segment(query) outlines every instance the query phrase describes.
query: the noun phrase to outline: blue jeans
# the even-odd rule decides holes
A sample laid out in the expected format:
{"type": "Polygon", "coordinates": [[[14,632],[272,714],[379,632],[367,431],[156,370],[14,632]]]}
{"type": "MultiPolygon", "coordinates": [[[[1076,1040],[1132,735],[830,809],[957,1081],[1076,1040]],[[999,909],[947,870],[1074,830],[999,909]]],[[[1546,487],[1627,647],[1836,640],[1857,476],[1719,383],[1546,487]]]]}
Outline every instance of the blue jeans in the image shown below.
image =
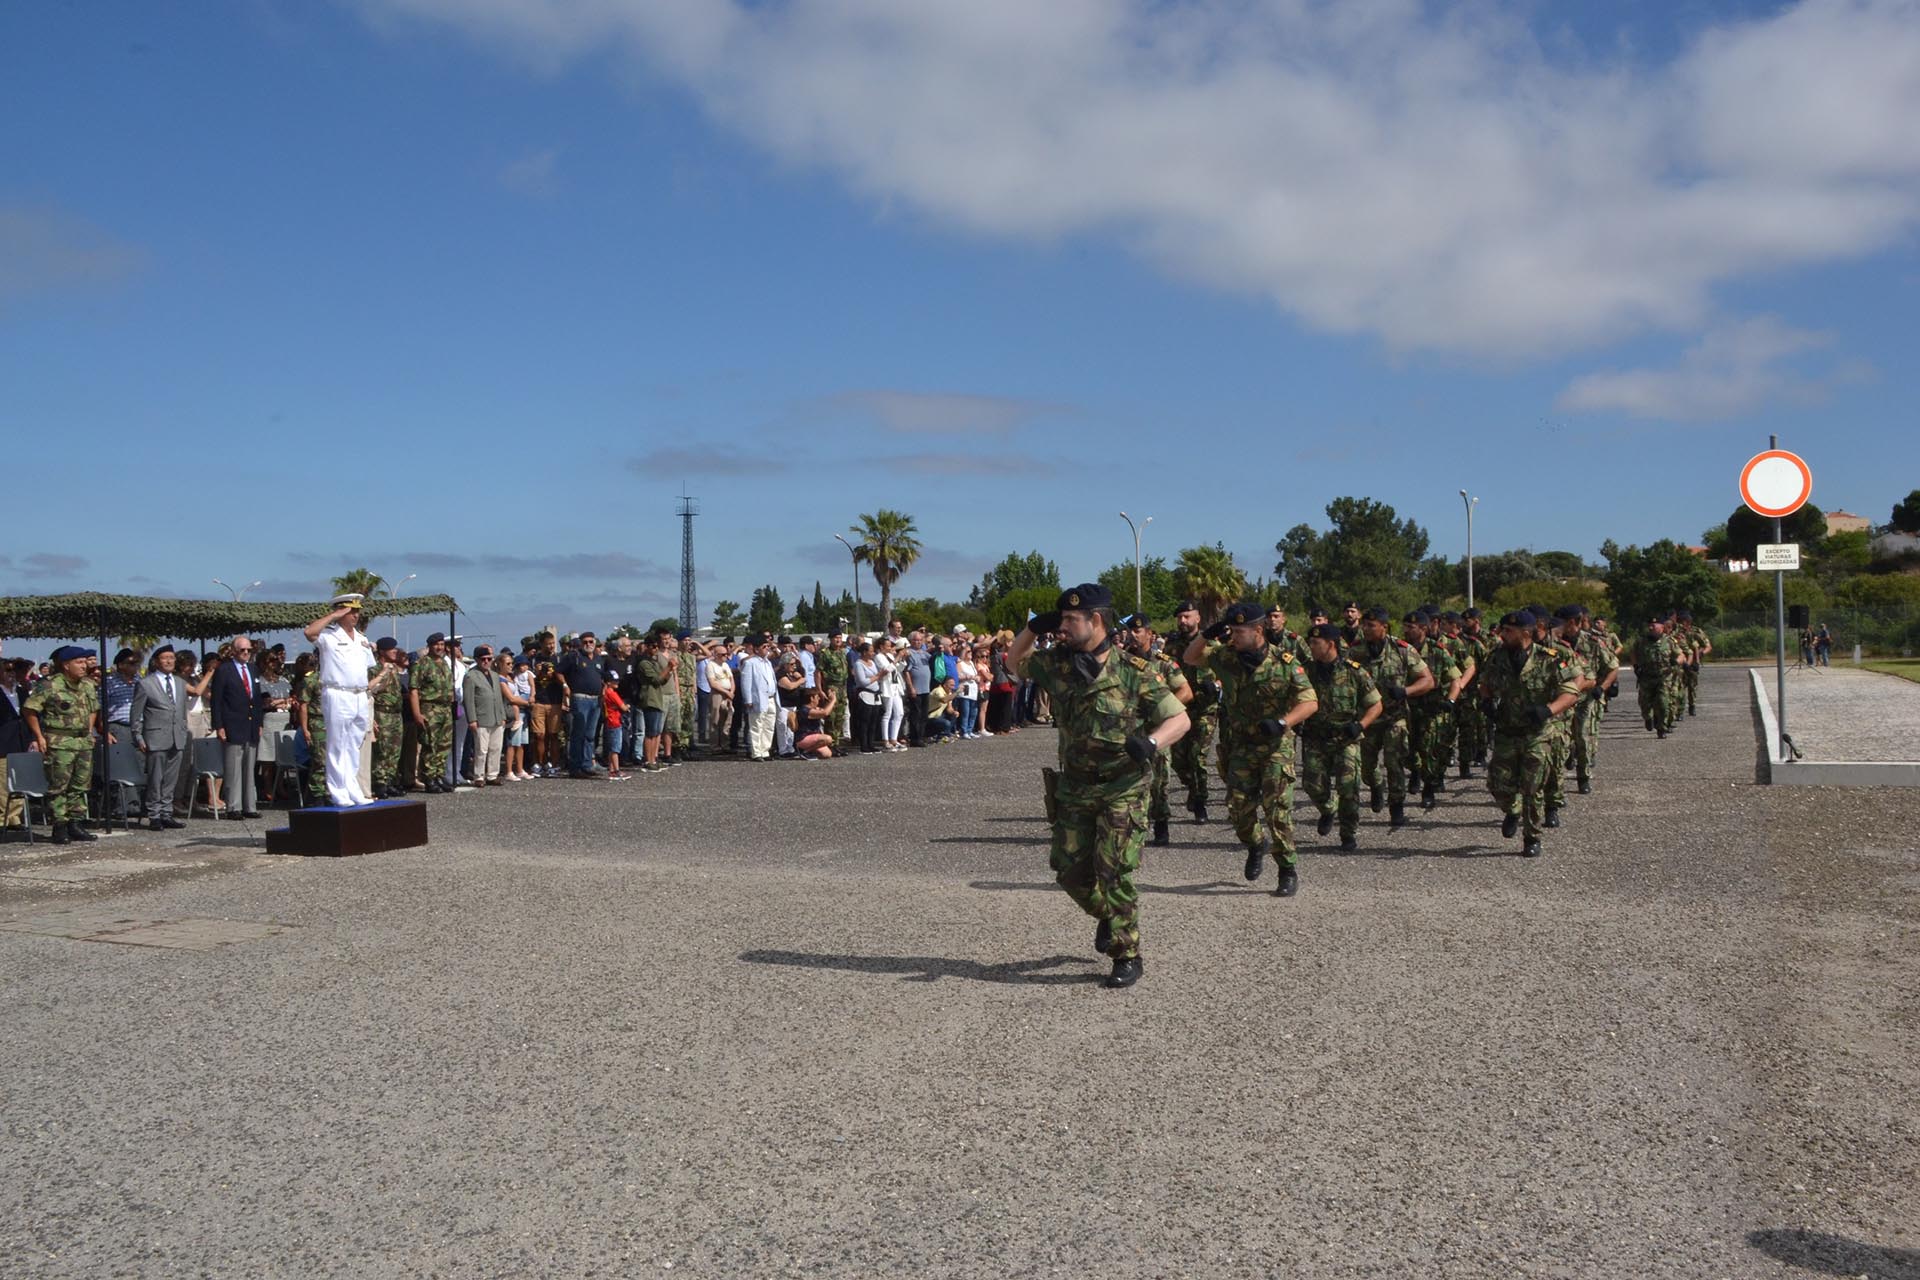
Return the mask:
{"type": "Polygon", "coordinates": [[[956,699],[955,704],[959,707],[961,720],[960,732],[963,736],[974,733],[978,727],[979,699],[956,699]]]}
{"type": "Polygon", "coordinates": [[[572,772],[579,773],[590,772],[602,708],[598,697],[575,694],[571,700],[569,730],[569,767],[572,772]]]}
{"type": "Polygon", "coordinates": [[[624,726],[614,726],[608,725],[605,730],[605,749],[609,764],[621,756],[621,749],[623,738],[624,726]]]}

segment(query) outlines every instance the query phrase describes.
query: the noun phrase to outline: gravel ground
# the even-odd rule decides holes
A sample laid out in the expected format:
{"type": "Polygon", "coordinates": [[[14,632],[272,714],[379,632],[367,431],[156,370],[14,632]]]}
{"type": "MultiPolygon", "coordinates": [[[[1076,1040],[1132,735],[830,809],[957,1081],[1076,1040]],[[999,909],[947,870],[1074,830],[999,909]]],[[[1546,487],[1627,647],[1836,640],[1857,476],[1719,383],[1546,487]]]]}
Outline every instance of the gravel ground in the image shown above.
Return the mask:
{"type": "MultiPolygon", "coordinates": [[[[1892,762],[1920,760],[1920,684],[1895,676],[1847,667],[1835,667],[1787,671],[1787,731],[1808,761],[1859,761],[1892,762]]],[[[1776,667],[1760,668],[1770,704],[1777,696],[1776,667]]]]}
{"type": "Polygon", "coordinates": [[[342,861],[269,859],[212,823],[171,844],[126,837],[28,866],[159,860],[174,868],[71,883],[9,878],[23,851],[0,849],[0,919],[71,910],[134,918],[280,922],[287,930],[199,952],[0,932],[6,1161],[0,1162],[0,1275],[388,1276],[393,1275],[1611,1277],[1920,1276],[1920,853],[1920,792],[1757,788],[1746,671],[1706,672],[1702,714],[1659,743],[1615,704],[1598,783],[1536,862],[1513,856],[1476,781],[1398,835],[1369,820],[1353,856],[1305,832],[1301,896],[1285,902],[1239,879],[1240,854],[1223,824],[1181,826],[1145,868],[1146,979],[1130,992],[1104,991],[1089,924],[1048,881],[1035,771],[1054,750],[1051,733],[831,764],[706,764],[620,785],[555,782],[434,801],[428,849],[342,861]]]}

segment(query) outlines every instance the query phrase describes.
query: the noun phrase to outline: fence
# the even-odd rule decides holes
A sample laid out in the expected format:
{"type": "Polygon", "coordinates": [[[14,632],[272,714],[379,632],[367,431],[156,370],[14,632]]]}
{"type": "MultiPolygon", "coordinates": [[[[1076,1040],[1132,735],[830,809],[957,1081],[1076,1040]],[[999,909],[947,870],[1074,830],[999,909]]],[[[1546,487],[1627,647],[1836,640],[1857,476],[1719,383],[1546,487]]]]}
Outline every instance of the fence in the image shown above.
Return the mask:
{"type": "MultiPolygon", "coordinates": [[[[1834,659],[1849,661],[1856,643],[1867,657],[1911,656],[1920,651],[1920,609],[1910,605],[1855,609],[1843,606],[1812,609],[1812,623],[1816,629],[1824,623],[1831,635],[1834,659]]],[[[1773,609],[1724,613],[1706,626],[1717,658],[1740,659],[1771,657],[1775,651],[1775,615],[1773,609]]],[[[1798,654],[1798,631],[1788,628],[1788,654],[1790,662],[1798,654]]]]}

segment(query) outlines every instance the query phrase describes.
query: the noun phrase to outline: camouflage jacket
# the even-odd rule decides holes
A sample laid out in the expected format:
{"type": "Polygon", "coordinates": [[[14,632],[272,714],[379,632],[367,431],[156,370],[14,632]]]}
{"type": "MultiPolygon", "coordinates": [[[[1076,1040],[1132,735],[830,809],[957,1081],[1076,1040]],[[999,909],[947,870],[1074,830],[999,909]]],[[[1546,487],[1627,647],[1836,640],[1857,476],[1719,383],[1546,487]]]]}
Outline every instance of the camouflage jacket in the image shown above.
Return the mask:
{"type": "Polygon", "coordinates": [[[436,659],[430,654],[422,654],[412,665],[410,671],[411,688],[423,708],[432,705],[452,706],[453,698],[453,685],[452,674],[448,659],[436,659]]]}
{"type": "Polygon", "coordinates": [[[697,657],[684,648],[676,652],[679,662],[676,674],[679,695],[683,703],[690,703],[694,701],[697,691],[697,657]]]}
{"type": "Polygon", "coordinates": [[[1428,693],[1411,698],[1410,704],[1429,714],[1443,709],[1450,704],[1448,694],[1454,681],[1459,678],[1463,670],[1449,641],[1443,637],[1429,637],[1425,644],[1414,651],[1435,679],[1435,687],[1428,693]]]}
{"type": "Polygon", "coordinates": [[[1532,705],[1549,704],[1564,694],[1577,694],[1574,668],[1559,651],[1537,643],[1519,652],[1502,649],[1490,655],[1481,668],[1479,687],[1482,697],[1493,702],[1490,719],[1501,731],[1528,737],[1543,731],[1546,726],[1536,726],[1528,713],[1532,705]]]}
{"type": "Polygon", "coordinates": [[[1679,655],[1671,639],[1664,635],[1657,637],[1646,635],[1636,641],[1632,655],[1631,667],[1638,677],[1660,677],[1678,665],[1679,655]]]}
{"type": "Polygon", "coordinates": [[[1116,796],[1148,787],[1153,773],[1126,754],[1125,741],[1133,733],[1144,733],[1185,711],[1150,664],[1116,648],[1108,650],[1099,673],[1090,681],[1075,667],[1073,652],[1062,647],[1031,653],[1025,664],[1025,674],[1048,694],[1057,727],[1059,772],[1067,779],[1103,788],[1116,796]]]}
{"type": "Polygon", "coordinates": [[[848,663],[843,650],[828,646],[816,656],[816,670],[819,687],[835,692],[838,697],[844,699],[849,673],[848,663]]]}
{"type": "Polygon", "coordinates": [[[383,662],[370,681],[372,704],[376,716],[392,716],[400,713],[405,700],[399,670],[383,662]]]}
{"type": "MultiPolygon", "coordinates": [[[[1349,647],[1346,656],[1366,667],[1376,686],[1383,693],[1389,685],[1407,686],[1430,672],[1418,653],[1406,641],[1389,635],[1376,655],[1365,642],[1349,647]]],[[[1407,702],[1387,699],[1380,719],[1384,721],[1402,718],[1407,714],[1407,702]]]]}
{"type": "Polygon", "coordinates": [[[1210,714],[1218,707],[1218,683],[1202,667],[1186,664],[1182,658],[1193,637],[1175,630],[1166,640],[1166,656],[1177,664],[1193,691],[1193,697],[1187,708],[1190,717],[1197,719],[1203,715],[1210,714]]]}
{"type": "Polygon", "coordinates": [[[1581,634],[1575,647],[1585,666],[1585,673],[1596,682],[1596,686],[1621,666],[1619,659],[1605,640],[1588,629],[1581,634]]]}
{"type": "Polygon", "coordinates": [[[1301,734],[1310,739],[1325,739],[1341,731],[1346,723],[1359,719],[1367,708],[1381,702],[1382,698],[1366,668],[1352,659],[1338,658],[1323,666],[1309,661],[1304,668],[1319,701],[1315,715],[1299,726],[1301,734]]]}
{"type": "Polygon", "coordinates": [[[98,690],[90,680],[70,681],[63,671],[37,683],[22,704],[22,710],[36,713],[44,736],[50,740],[87,736],[99,707],[98,690]]]}
{"type": "Polygon", "coordinates": [[[1169,690],[1177,695],[1180,691],[1192,688],[1192,683],[1186,675],[1180,663],[1171,656],[1163,652],[1149,655],[1145,660],[1164,680],[1169,690]]]}
{"type": "Polygon", "coordinates": [[[1223,729],[1233,741],[1258,740],[1256,726],[1265,719],[1279,720],[1299,705],[1316,701],[1315,689],[1294,652],[1267,645],[1255,665],[1249,667],[1242,655],[1224,642],[1210,643],[1205,656],[1205,669],[1217,679],[1221,687],[1220,701],[1223,729]]]}

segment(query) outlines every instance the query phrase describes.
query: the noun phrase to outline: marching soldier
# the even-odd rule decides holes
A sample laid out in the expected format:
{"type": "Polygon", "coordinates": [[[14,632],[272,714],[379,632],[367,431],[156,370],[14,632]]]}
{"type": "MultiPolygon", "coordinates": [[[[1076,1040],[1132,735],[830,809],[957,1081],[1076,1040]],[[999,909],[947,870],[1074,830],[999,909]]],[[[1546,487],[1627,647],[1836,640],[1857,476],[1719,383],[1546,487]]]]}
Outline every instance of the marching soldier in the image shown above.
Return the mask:
{"type": "MultiPolygon", "coordinates": [[[[1578,605],[1561,605],[1549,618],[1542,606],[1535,607],[1536,647],[1546,647],[1557,655],[1572,675],[1581,701],[1597,682],[1584,658],[1572,643],[1572,636],[1565,630],[1578,617],[1578,605]]],[[[1544,827],[1559,828],[1565,807],[1564,776],[1574,754],[1575,710],[1570,708],[1557,714],[1550,725],[1551,760],[1546,782],[1544,827]]]]}
{"type": "Polygon", "coordinates": [[[98,838],[82,826],[87,816],[87,799],[93,771],[93,750],[100,728],[98,691],[87,675],[96,651],[68,644],[49,655],[55,674],[35,685],[20,708],[34,749],[44,757],[53,843],[92,842],[98,838]]]}
{"type": "Polygon", "coordinates": [[[1154,757],[1188,732],[1188,715],[1157,672],[1141,659],[1113,650],[1111,592],[1097,584],[1081,584],[1060,594],[1057,610],[1031,618],[1008,652],[1011,665],[1049,695],[1059,736],[1050,861],[1058,882],[1082,909],[1099,920],[1095,948],[1113,958],[1107,987],[1130,987],[1141,975],[1138,893],[1132,879],[1139,865],[1154,757]],[[1054,648],[1035,652],[1039,637],[1057,632],[1061,640],[1054,648]]]}
{"type": "Polygon", "coordinates": [[[1496,733],[1487,772],[1488,789],[1503,814],[1502,837],[1511,838],[1524,825],[1523,857],[1540,856],[1547,781],[1553,755],[1551,724],[1555,716],[1571,707],[1579,696],[1573,672],[1558,652],[1535,643],[1535,620],[1529,611],[1511,611],[1501,619],[1499,631],[1501,646],[1481,667],[1478,689],[1496,733]]]}
{"type": "MultiPolygon", "coordinates": [[[[1155,635],[1149,620],[1143,614],[1135,614],[1121,621],[1124,646],[1130,654],[1143,660],[1166,682],[1168,688],[1183,706],[1190,706],[1193,696],[1192,688],[1180,666],[1171,656],[1153,650],[1155,635]]],[[[1151,845],[1165,848],[1170,842],[1169,773],[1169,752],[1157,752],[1154,758],[1154,772],[1148,814],[1153,828],[1151,845]]]]}
{"type": "Polygon", "coordinates": [[[1689,658],[1681,673],[1686,716],[1696,715],[1696,702],[1701,660],[1712,653],[1712,644],[1706,632],[1694,623],[1691,611],[1681,608],[1675,614],[1678,629],[1689,650],[1689,658]]]}
{"type": "Polygon", "coordinates": [[[429,794],[450,793],[455,787],[445,780],[453,725],[453,678],[446,640],[443,634],[436,632],[428,637],[426,652],[416,658],[411,668],[408,698],[410,713],[420,732],[420,771],[425,780],[424,789],[429,794]]]}
{"type": "Polygon", "coordinates": [[[1373,812],[1380,812],[1384,787],[1390,814],[1390,828],[1396,829],[1406,825],[1404,810],[1409,743],[1407,726],[1408,698],[1423,695],[1434,687],[1433,675],[1407,642],[1389,635],[1386,609],[1374,606],[1361,622],[1361,643],[1349,646],[1347,654],[1366,667],[1385,703],[1381,717],[1370,726],[1363,748],[1363,766],[1370,792],[1369,803],[1373,812]]]}
{"type": "Polygon", "coordinates": [[[1276,896],[1291,897],[1298,889],[1297,858],[1292,819],[1292,791],[1296,774],[1290,729],[1312,716],[1317,705],[1314,689],[1296,655],[1269,644],[1263,614],[1257,604],[1241,603],[1228,607],[1220,621],[1190,643],[1183,659],[1210,672],[1219,682],[1223,736],[1229,744],[1225,775],[1230,819],[1247,852],[1245,879],[1257,880],[1270,849],[1279,866],[1276,896]]]}
{"type": "Polygon", "coordinates": [[[1470,777],[1472,767],[1485,765],[1489,743],[1489,735],[1481,701],[1477,696],[1472,696],[1478,669],[1497,646],[1482,629],[1482,615],[1480,609],[1471,607],[1461,612],[1458,635],[1461,643],[1466,646],[1475,663],[1476,674],[1468,679],[1463,699],[1457,706],[1460,730],[1459,735],[1460,778],[1470,777]]]}
{"type": "Polygon", "coordinates": [[[1287,613],[1283,604],[1275,601],[1267,610],[1265,625],[1268,643],[1280,651],[1303,657],[1306,652],[1305,638],[1287,628],[1287,613]]]}
{"type": "Polygon", "coordinates": [[[1657,617],[1649,620],[1645,634],[1634,645],[1631,664],[1636,677],[1638,703],[1645,727],[1664,740],[1671,720],[1670,703],[1670,674],[1677,664],[1678,657],[1672,641],[1666,637],[1664,622],[1657,617]]]}
{"type": "Polygon", "coordinates": [[[1356,601],[1348,601],[1343,608],[1344,623],[1341,629],[1343,646],[1350,648],[1360,643],[1363,638],[1363,612],[1361,607],[1356,601]]]}
{"type": "Polygon", "coordinates": [[[1596,764],[1599,723],[1618,676],[1620,664],[1611,647],[1590,629],[1586,608],[1572,605],[1574,616],[1562,633],[1574,646],[1592,682],[1584,691],[1575,711],[1572,757],[1575,768],[1578,794],[1590,794],[1592,774],[1596,764]]]}
{"type": "Polygon", "coordinates": [[[1211,764],[1208,754],[1215,738],[1219,685],[1198,666],[1187,664],[1183,656],[1200,632],[1201,614],[1195,601],[1186,599],[1179,602],[1176,611],[1176,630],[1167,647],[1189,684],[1192,696],[1187,706],[1190,728],[1170,752],[1172,770],[1187,790],[1186,807],[1200,825],[1207,821],[1211,764]]]}
{"type": "Polygon", "coordinates": [[[375,798],[390,798],[404,793],[397,783],[404,738],[403,709],[405,701],[398,643],[392,636],[376,640],[375,649],[379,668],[369,682],[375,720],[373,782],[375,798]]]}
{"type": "Polygon", "coordinates": [[[1416,609],[1403,619],[1402,637],[1433,676],[1427,692],[1408,697],[1408,727],[1414,772],[1420,778],[1422,807],[1429,811],[1436,806],[1436,790],[1443,787],[1448,760],[1447,734],[1453,719],[1454,700],[1465,679],[1452,650],[1437,634],[1429,634],[1434,620],[1416,609]]]}
{"type": "Polygon", "coordinates": [[[1302,771],[1307,792],[1319,812],[1318,834],[1325,836],[1333,829],[1337,807],[1341,850],[1351,852],[1357,849],[1358,794],[1362,763],[1360,742],[1381,711],[1383,701],[1364,665],[1343,656],[1339,628],[1323,622],[1309,629],[1306,671],[1317,698],[1315,714],[1300,726],[1301,748],[1307,766],[1302,771]]]}

